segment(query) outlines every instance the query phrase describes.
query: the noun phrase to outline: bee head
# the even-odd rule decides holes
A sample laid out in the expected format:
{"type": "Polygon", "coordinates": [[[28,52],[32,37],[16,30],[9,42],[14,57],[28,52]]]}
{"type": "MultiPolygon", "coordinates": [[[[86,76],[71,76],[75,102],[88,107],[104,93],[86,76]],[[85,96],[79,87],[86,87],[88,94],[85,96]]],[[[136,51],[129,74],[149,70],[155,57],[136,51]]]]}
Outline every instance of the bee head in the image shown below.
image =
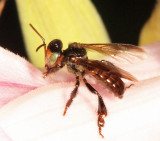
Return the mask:
{"type": "Polygon", "coordinates": [[[63,44],[62,44],[61,40],[57,39],[52,40],[48,45],[46,49],[46,45],[45,40],[40,33],[36,30],[32,24],[29,24],[31,27],[38,35],[42,40],[43,41],[43,45],[42,43],[39,47],[37,47],[36,51],[37,51],[42,47],[44,47],[45,59],[45,66],[47,70],[52,67],[57,63],[55,62],[59,62],[58,59],[61,55],[62,53],[62,48],[63,44]]]}
{"type": "Polygon", "coordinates": [[[57,59],[61,56],[62,52],[62,48],[63,44],[62,44],[61,40],[57,39],[52,40],[49,44],[48,43],[47,49],[45,53],[45,65],[46,69],[49,68],[50,68],[56,63],[57,59]]]}

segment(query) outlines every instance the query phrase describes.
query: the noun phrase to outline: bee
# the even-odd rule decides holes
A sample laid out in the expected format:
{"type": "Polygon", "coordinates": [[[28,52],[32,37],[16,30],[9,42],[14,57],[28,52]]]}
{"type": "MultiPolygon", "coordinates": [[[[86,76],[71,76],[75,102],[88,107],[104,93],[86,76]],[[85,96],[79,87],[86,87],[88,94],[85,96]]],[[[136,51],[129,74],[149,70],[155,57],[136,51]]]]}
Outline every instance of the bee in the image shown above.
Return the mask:
{"type": "Polygon", "coordinates": [[[103,54],[108,55],[116,59],[117,55],[118,56],[127,60],[126,55],[131,55],[135,57],[140,57],[139,53],[144,53],[144,50],[142,48],[129,44],[119,44],[115,43],[101,44],[92,44],[80,43],[74,42],[68,45],[68,48],[62,51],[62,41],[58,39],[53,40],[46,46],[45,40],[40,34],[33,26],[34,25],[30,24],[31,28],[35,31],[42,40],[44,42],[35,50],[37,51],[42,47],[44,47],[45,59],[45,64],[46,72],[44,73],[44,77],[52,73],[55,73],[66,65],[69,72],[73,73],[75,75],[76,81],[75,86],[73,90],[70,95],[70,97],[66,104],[63,115],[65,115],[73,100],[76,97],[78,88],[80,84],[80,78],[84,83],[90,92],[94,94],[98,97],[98,109],[97,111],[98,117],[97,121],[99,134],[100,136],[104,137],[101,132],[103,126],[104,128],[105,121],[104,119],[107,115],[107,110],[104,102],[102,97],[97,90],[90,85],[87,81],[85,77],[86,74],[92,76],[96,79],[102,82],[107,88],[111,90],[116,97],[122,98],[126,88],[124,83],[122,80],[122,78],[132,81],[136,82],[138,80],[128,72],[116,66],[110,62],[105,60],[92,60],[88,59],[87,54],[87,49],[93,50],[103,54]]]}

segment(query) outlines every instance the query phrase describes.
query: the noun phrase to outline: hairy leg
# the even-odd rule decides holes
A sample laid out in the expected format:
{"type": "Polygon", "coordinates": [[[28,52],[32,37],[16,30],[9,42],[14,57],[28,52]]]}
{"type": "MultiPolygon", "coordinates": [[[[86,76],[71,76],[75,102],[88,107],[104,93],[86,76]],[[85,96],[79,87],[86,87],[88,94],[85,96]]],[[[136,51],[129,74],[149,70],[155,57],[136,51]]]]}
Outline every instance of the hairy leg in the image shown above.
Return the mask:
{"type": "Polygon", "coordinates": [[[107,114],[107,110],[103,100],[100,94],[89,84],[85,78],[83,78],[83,80],[86,86],[90,91],[98,96],[98,120],[99,134],[103,137],[104,137],[101,132],[101,127],[103,127],[105,122],[104,119],[104,118],[107,114]]]}
{"type": "Polygon", "coordinates": [[[76,76],[76,82],[75,87],[71,93],[69,100],[67,101],[63,115],[65,115],[67,111],[67,110],[71,104],[73,100],[76,96],[78,88],[80,83],[79,80],[79,76],[76,76]]]}

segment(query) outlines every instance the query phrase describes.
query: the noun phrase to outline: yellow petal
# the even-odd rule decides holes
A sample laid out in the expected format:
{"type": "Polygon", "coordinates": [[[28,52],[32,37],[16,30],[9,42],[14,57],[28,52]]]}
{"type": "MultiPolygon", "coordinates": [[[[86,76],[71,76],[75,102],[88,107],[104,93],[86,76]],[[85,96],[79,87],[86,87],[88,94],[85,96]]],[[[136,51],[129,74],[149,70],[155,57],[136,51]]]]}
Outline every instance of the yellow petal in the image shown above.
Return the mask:
{"type": "Polygon", "coordinates": [[[160,0],[158,0],[152,13],[150,17],[143,27],[140,35],[139,44],[141,45],[145,45],[150,43],[155,42],[160,40],[160,0]]]}
{"type": "MultiPolygon", "coordinates": [[[[41,43],[42,45],[42,41],[38,35],[29,27],[29,23],[31,23],[45,39],[47,44],[52,40],[56,38],[61,39],[64,45],[64,48],[67,48],[68,43],[72,42],[95,43],[105,43],[110,42],[110,40],[100,17],[90,0],[45,0],[47,1],[41,0],[16,0],[19,15],[23,33],[27,52],[32,63],[39,67],[44,66],[44,53],[42,49],[36,54],[35,50],[41,43]]],[[[94,53],[89,53],[90,56],[96,58],[100,56],[94,53]]]]}

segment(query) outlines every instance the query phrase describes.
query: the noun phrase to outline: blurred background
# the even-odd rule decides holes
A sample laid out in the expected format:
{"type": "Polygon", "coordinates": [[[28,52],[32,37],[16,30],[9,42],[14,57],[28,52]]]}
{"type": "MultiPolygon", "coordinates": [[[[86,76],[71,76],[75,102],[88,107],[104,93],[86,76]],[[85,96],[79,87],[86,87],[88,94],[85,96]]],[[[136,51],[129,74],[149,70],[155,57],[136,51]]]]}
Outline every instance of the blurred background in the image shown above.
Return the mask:
{"type": "MultiPolygon", "coordinates": [[[[112,42],[119,43],[126,43],[133,44],[137,45],[139,37],[140,31],[146,21],[149,17],[154,7],[156,0],[92,0],[92,1],[97,9],[109,33],[112,42]]],[[[24,47],[23,39],[19,22],[18,17],[15,1],[13,0],[7,0],[4,10],[0,18],[0,46],[7,48],[13,52],[18,54],[23,57],[27,58],[24,47]]]]}

